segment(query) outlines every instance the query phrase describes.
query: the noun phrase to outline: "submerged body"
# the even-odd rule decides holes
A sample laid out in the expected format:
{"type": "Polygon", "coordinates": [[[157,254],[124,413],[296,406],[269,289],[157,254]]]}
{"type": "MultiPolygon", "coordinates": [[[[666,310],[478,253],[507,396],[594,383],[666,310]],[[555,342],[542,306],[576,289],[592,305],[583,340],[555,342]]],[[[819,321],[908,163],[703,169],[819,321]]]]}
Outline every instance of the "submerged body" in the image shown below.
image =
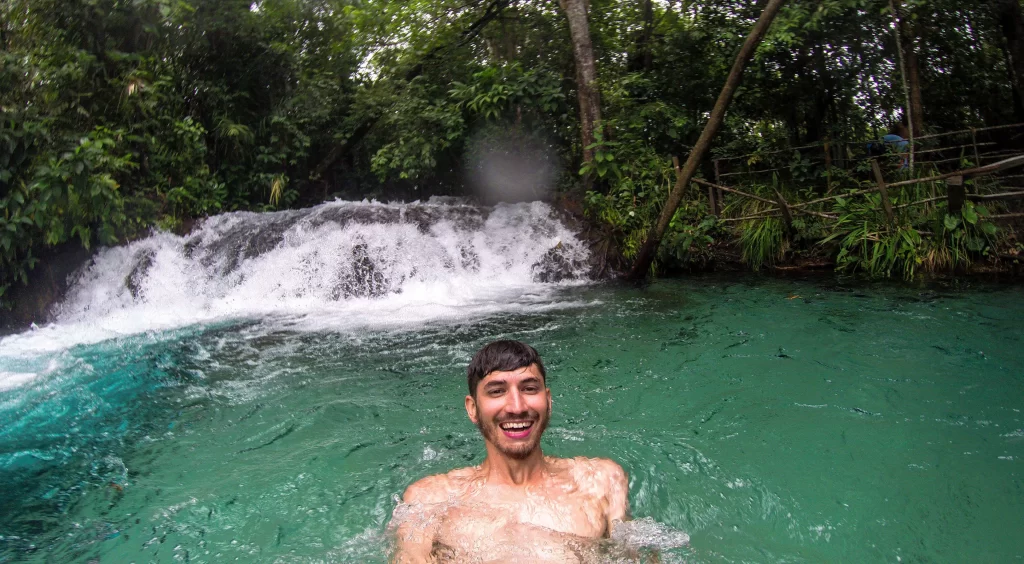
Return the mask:
{"type": "Polygon", "coordinates": [[[599,539],[608,537],[615,523],[625,519],[627,514],[626,475],[616,463],[603,459],[561,459],[545,457],[536,484],[511,485],[489,480],[489,469],[484,465],[456,470],[444,475],[433,476],[416,483],[407,490],[402,511],[396,511],[400,549],[396,561],[402,562],[595,562],[599,556],[599,539]]]}

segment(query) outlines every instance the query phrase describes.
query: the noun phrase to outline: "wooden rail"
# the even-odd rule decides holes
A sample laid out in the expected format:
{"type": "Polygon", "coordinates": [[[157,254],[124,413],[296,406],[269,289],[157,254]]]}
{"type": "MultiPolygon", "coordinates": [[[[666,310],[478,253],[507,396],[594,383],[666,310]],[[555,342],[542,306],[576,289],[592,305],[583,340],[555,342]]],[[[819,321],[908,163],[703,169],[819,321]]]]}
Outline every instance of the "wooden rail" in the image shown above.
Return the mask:
{"type": "MultiPolygon", "coordinates": [[[[761,157],[815,148],[823,148],[827,146],[836,147],[862,147],[868,143],[880,141],[876,139],[860,141],[835,141],[825,140],[804,145],[768,151],[761,151],[715,159],[719,162],[727,162],[757,156],[761,157]]],[[[1018,123],[1004,125],[965,129],[926,135],[915,137],[914,141],[915,145],[922,141],[957,136],[970,136],[972,143],[957,147],[964,148],[975,146],[986,146],[991,144],[986,142],[977,143],[977,134],[1019,128],[1024,129],[1024,123],[1018,123]]],[[[721,176],[740,174],[744,173],[725,172],[721,176]]],[[[842,159],[852,161],[868,160],[861,157],[861,159],[842,159]]],[[[756,172],[770,171],[774,169],[767,169],[763,171],[751,171],[756,172]]],[[[952,146],[938,150],[952,149],[952,146]]],[[[921,154],[921,150],[914,153],[921,154]]]]}
{"type": "MultiPolygon", "coordinates": [[[[872,161],[872,169],[876,186],[794,204],[788,203],[778,190],[774,190],[775,199],[766,198],[731,187],[697,178],[692,179],[693,183],[707,188],[713,205],[714,215],[719,215],[719,202],[715,200],[715,191],[731,193],[770,205],[774,207],[750,215],[737,218],[722,218],[720,222],[736,222],[769,217],[782,217],[789,229],[792,225],[793,212],[829,219],[836,219],[836,215],[805,209],[809,206],[838,199],[876,192],[880,193],[884,213],[889,224],[895,221],[894,210],[938,201],[946,200],[950,213],[959,213],[965,201],[980,201],[1024,199],[1024,191],[1017,190],[991,194],[966,194],[965,181],[1014,168],[1024,166],[1024,155],[1018,155],[991,164],[933,176],[890,183],[886,183],[877,159],[872,161]],[[944,181],[947,188],[946,196],[937,196],[894,206],[889,198],[889,190],[915,184],[944,181]]],[[[991,219],[1013,219],[1024,217],[1024,213],[992,214],[991,219]]]]}

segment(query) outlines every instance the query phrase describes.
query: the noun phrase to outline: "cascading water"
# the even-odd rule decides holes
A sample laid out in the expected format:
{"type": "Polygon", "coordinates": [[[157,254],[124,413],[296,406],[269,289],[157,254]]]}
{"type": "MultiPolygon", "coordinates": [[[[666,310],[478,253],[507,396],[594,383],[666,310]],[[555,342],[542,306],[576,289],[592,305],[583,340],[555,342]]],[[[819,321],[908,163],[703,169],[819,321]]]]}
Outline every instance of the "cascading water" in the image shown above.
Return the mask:
{"type": "MultiPolygon", "coordinates": [[[[247,405],[275,388],[264,377],[279,374],[280,366],[311,355],[296,352],[324,338],[336,342],[329,356],[358,354],[358,342],[388,334],[392,351],[431,326],[474,322],[495,313],[528,315],[574,305],[557,294],[588,282],[588,252],[551,206],[538,202],[481,207],[443,198],[423,203],[331,202],[308,209],[270,213],[231,213],[209,218],[186,237],[162,232],[121,247],[103,249],[83,268],[46,325],[0,340],[0,480],[6,496],[0,505],[0,562],[34,553],[41,545],[57,560],[75,560],[94,538],[114,539],[123,531],[88,501],[132,487],[145,471],[134,461],[135,446],[170,438],[183,398],[223,381],[230,389],[223,407],[247,405]],[[235,357],[231,352],[266,350],[251,358],[235,357]],[[84,536],[61,532],[85,522],[84,536]],[[266,343],[287,342],[284,350],[263,349],[266,343]]],[[[299,372],[323,375],[322,385],[338,377],[311,364],[299,372]]],[[[234,469],[255,477],[268,471],[262,468],[234,469]]],[[[162,510],[175,515],[186,503],[174,503],[162,510]]],[[[370,432],[352,423],[353,438],[370,432]]],[[[384,546],[375,540],[370,552],[380,554],[384,546]]],[[[201,455],[193,463],[210,462],[209,456],[201,455]]]]}
{"type": "MultiPolygon", "coordinates": [[[[196,324],[272,317],[283,326],[304,329],[346,329],[412,326],[452,317],[469,318],[498,311],[521,311],[550,306],[550,293],[556,286],[587,281],[588,250],[547,205],[540,202],[482,207],[436,198],[427,203],[393,204],[336,201],[308,209],[261,214],[240,212],[211,217],[190,235],[182,237],[163,232],[125,246],[101,250],[82,274],[55,313],[53,326],[7,339],[7,349],[54,350],[147,331],[172,329],[196,324]]],[[[7,374],[8,383],[25,380],[25,374],[7,374]]]]}

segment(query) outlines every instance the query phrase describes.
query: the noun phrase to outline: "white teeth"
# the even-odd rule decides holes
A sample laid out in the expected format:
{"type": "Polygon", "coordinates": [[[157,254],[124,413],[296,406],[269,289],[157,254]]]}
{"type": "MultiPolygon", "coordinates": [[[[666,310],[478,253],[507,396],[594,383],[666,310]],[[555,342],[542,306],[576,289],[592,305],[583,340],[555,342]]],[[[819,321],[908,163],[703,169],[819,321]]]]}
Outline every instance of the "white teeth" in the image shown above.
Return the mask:
{"type": "Polygon", "coordinates": [[[510,430],[518,430],[527,428],[531,426],[533,422],[508,422],[500,425],[503,429],[510,430]]]}

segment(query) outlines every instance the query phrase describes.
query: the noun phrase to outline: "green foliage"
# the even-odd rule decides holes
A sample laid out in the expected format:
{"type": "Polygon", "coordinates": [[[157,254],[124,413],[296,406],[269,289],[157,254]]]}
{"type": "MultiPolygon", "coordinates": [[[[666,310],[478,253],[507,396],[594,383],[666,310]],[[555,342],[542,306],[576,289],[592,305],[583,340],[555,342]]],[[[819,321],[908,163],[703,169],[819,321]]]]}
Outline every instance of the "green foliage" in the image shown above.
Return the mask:
{"type": "Polygon", "coordinates": [[[594,133],[595,142],[584,148],[593,151],[593,159],[584,163],[580,169],[579,173],[581,176],[594,175],[599,178],[612,177],[621,181],[623,174],[617,162],[615,162],[615,148],[620,144],[617,142],[604,140],[601,132],[601,128],[597,127],[594,133]]]}
{"type": "Polygon", "coordinates": [[[350,100],[358,58],[353,45],[351,15],[330,1],[266,0],[257,5],[197,0],[168,2],[164,0],[75,2],[11,0],[0,6],[0,209],[4,239],[0,240],[0,289],[25,278],[41,251],[73,239],[82,245],[109,244],[144,232],[153,226],[177,228],[187,219],[233,209],[264,209],[297,203],[305,186],[289,183],[290,178],[308,178],[312,146],[332,144],[336,126],[350,100]]]}
{"type": "MultiPolygon", "coordinates": [[[[619,176],[608,176],[612,187],[606,192],[595,190],[587,191],[584,200],[584,210],[589,217],[610,228],[615,245],[628,260],[635,257],[658,218],[662,203],[672,188],[675,176],[672,164],[658,157],[652,149],[625,146],[619,176]]],[[[715,217],[709,215],[704,201],[686,200],[677,209],[669,224],[652,268],[658,270],[701,268],[713,260],[712,245],[725,234],[715,217]]]]}
{"type": "MultiPolygon", "coordinates": [[[[463,175],[480,149],[526,141],[548,148],[565,170],[579,171],[595,188],[584,196],[586,211],[629,257],[636,252],[656,219],[674,180],[670,157],[685,158],[698,136],[732,63],[734,54],[760,12],[756,3],[732,1],[656,2],[592,2],[588,17],[597,60],[602,120],[591,146],[581,147],[572,50],[564,15],[553,2],[522,2],[290,0],[227,2],[216,0],[9,0],[0,4],[0,198],[3,220],[1,288],[22,277],[38,255],[57,241],[96,245],[139,235],[152,227],[179,228],[192,218],[237,209],[267,210],[314,203],[332,195],[404,197],[429,193],[463,193],[463,175]]],[[[778,187],[797,202],[867,177],[868,169],[824,168],[806,151],[782,150],[814,141],[876,139],[904,110],[887,0],[791,0],[786,5],[755,54],[712,150],[717,155],[753,153],[733,168],[777,169],[778,187]]],[[[1024,107],[1015,106],[1004,23],[988,3],[904,1],[915,30],[929,130],[944,131],[1023,120],[1024,107]]],[[[904,276],[911,269],[960,269],[998,243],[992,224],[976,209],[948,224],[936,212],[901,216],[895,227],[852,208],[834,211],[850,216],[834,234],[817,219],[801,216],[781,237],[777,220],[739,225],[745,259],[756,269],[810,248],[846,251],[848,268],[904,276]],[[895,234],[904,227],[922,235],[916,254],[908,252],[895,234]],[[872,244],[893,237],[877,265],[872,244]],[[862,235],[854,235],[854,217],[868,222],[862,235]]],[[[657,260],[666,269],[705,263],[713,246],[731,235],[707,213],[701,198],[687,197],[670,224],[657,260]]],[[[709,163],[699,173],[711,178],[709,163]]]]}
{"type": "Polygon", "coordinates": [[[764,266],[771,267],[784,258],[789,246],[789,242],[783,222],[776,216],[744,221],[741,227],[740,245],[742,250],[741,260],[745,263],[754,271],[758,271],[764,266]]]}
{"type": "Polygon", "coordinates": [[[0,220],[0,258],[4,275],[0,280],[0,293],[4,293],[14,280],[27,281],[27,271],[36,263],[35,251],[43,245],[54,246],[75,238],[87,248],[95,242],[110,244],[116,242],[118,230],[125,224],[124,204],[117,179],[135,167],[135,163],[118,148],[118,140],[123,137],[123,132],[98,127],[74,146],[57,156],[45,157],[34,169],[30,178],[17,180],[0,202],[4,215],[0,220]]]}
{"type": "Polygon", "coordinates": [[[847,272],[863,272],[874,278],[900,277],[909,281],[923,269],[929,272],[967,271],[976,259],[987,255],[998,233],[997,226],[986,219],[990,214],[985,207],[966,202],[958,215],[948,215],[940,205],[930,213],[906,212],[898,216],[895,224],[888,224],[883,213],[879,194],[869,194],[864,197],[839,198],[833,210],[840,215],[831,234],[821,241],[822,246],[838,240],[837,270],[847,272]]]}
{"type": "Polygon", "coordinates": [[[966,201],[959,215],[940,214],[936,213],[930,222],[934,235],[927,243],[922,261],[930,271],[967,271],[976,258],[987,256],[996,242],[998,231],[996,225],[987,219],[990,214],[987,208],[966,201]]]}
{"type": "Polygon", "coordinates": [[[863,197],[854,196],[836,199],[833,210],[839,215],[831,234],[822,240],[820,244],[824,245],[834,240],[840,242],[836,262],[836,270],[848,272],[864,272],[874,278],[889,278],[896,275],[908,280],[913,278],[918,266],[921,262],[922,240],[918,231],[910,226],[892,226],[887,224],[882,208],[881,199],[878,194],[869,194],[863,197]]]}
{"type": "Polygon", "coordinates": [[[671,164],[660,158],[651,149],[641,149],[624,156],[625,160],[619,175],[612,180],[611,189],[606,192],[591,190],[584,197],[584,208],[587,215],[609,226],[617,239],[616,243],[626,258],[633,258],[646,238],[647,233],[657,220],[661,205],[671,189],[674,176],[671,164]]]}
{"type": "Polygon", "coordinates": [[[460,108],[435,92],[425,89],[420,81],[415,81],[396,95],[393,105],[394,111],[385,115],[381,121],[381,134],[387,138],[371,159],[371,169],[382,181],[392,177],[412,180],[429,178],[436,168],[440,155],[464,135],[465,125],[460,108]]]}
{"type": "Polygon", "coordinates": [[[565,99],[560,77],[549,70],[537,67],[525,72],[520,64],[514,64],[488,67],[472,75],[472,80],[466,83],[455,81],[449,93],[458,108],[464,108],[474,115],[487,119],[521,120],[523,110],[537,114],[552,113],[565,110],[565,99]]]}
{"type": "Polygon", "coordinates": [[[706,268],[714,259],[713,245],[724,236],[716,217],[707,214],[703,205],[687,205],[677,211],[670,224],[659,250],[659,262],[671,268],[700,269],[706,268]]]}

